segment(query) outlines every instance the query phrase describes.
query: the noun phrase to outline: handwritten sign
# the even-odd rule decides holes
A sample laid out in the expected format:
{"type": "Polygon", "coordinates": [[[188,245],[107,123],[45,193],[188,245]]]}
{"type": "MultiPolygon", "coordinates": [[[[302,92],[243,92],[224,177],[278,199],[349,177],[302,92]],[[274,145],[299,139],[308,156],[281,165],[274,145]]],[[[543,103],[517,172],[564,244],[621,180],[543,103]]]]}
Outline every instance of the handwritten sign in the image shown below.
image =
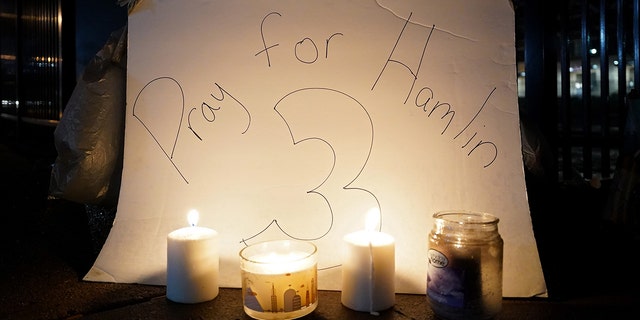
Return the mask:
{"type": "Polygon", "coordinates": [[[440,210],[460,209],[490,212],[500,218],[500,230],[505,242],[504,296],[530,296],[544,294],[546,290],[530,219],[523,174],[516,88],[513,10],[507,0],[474,2],[458,1],[212,1],[144,0],[129,15],[128,76],[124,166],[118,211],[110,236],[85,280],[156,284],[165,284],[167,233],[186,224],[186,214],[193,208],[201,213],[200,225],[216,229],[220,235],[220,286],[240,287],[239,251],[248,244],[274,239],[300,239],[314,242],[319,247],[319,289],[340,290],[342,236],[364,228],[365,214],[372,208],[380,209],[381,230],[396,237],[397,292],[424,293],[426,280],[427,236],[432,224],[432,214],[440,210]]]}

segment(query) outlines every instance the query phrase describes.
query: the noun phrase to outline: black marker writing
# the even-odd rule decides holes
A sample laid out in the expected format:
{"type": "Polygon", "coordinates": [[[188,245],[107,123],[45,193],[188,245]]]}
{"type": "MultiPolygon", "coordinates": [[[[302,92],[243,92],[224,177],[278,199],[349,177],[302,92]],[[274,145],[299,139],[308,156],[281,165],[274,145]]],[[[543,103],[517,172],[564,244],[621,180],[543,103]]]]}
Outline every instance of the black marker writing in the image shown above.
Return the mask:
{"type": "MultiPolygon", "coordinates": [[[[440,135],[444,135],[455,118],[456,114],[455,110],[452,110],[451,104],[445,102],[435,101],[429,109],[429,104],[434,97],[434,93],[432,89],[428,87],[423,87],[416,96],[415,101],[415,106],[422,109],[423,112],[427,113],[427,117],[431,117],[435,111],[440,112],[441,116],[440,119],[444,120],[447,116],[448,118],[440,135]],[[445,109],[438,110],[443,107],[445,109]]],[[[480,139],[469,151],[466,156],[469,156],[473,153],[482,150],[487,154],[490,159],[483,167],[486,168],[495,162],[498,154],[498,148],[496,144],[491,141],[485,141],[480,139]]],[[[466,131],[477,118],[484,108],[489,99],[497,89],[494,87],[476,113],[463,128],[451,139],[455,140],[466,131]]],[[[475,132],[461,148],[466,148],[477,135],[479,132],[475,132]]]]}
{"type": "MultiPolygon", "coordinates": [[[[410,64],[393,58],[399,43],[404,39],[403,35],[411,19],[412,12],[405,22],[399,34],[388,58],[373,85],[371,89],[373,91],[390,63],[398,64],[406,69],[411,76],[412,80],[404,100],[405,105],[413,92],[417,81],[419,72],[425,57],[427,46],[431,40],[435,25],[433,25],[423,45],[419,60],[414,67],[415,71],[408,65],[410,64]]],[[[435,111],[442,112],[440,120],[448,118],[441,132],[443,136],[454,120],[456,112],[449,103],[436,101],[429,110],[428,105],[435,95],[431,88],[425,86],[418,91],[415,98],[415,105],[423,110],[430,117],[435,111]]],[[[496,144],[491,141],[480,140],[471,148],[467,154],[469,156],[475,152],[484,151],[490,159],[483,167],[486,168],[495,162],[498,154],[498,148],[496,144]]],[[[489,99],[496,89],[494,87],[484,102],[476,113],[457,135],[453,136],[453,140],[457,139],[461,134],[465,132],[474,121],[483,109],[489,99]]],[[[464,149],[468,147],[472,141],[477,136],[478,132],[475,132],[461,148],[464,149]]]]}
{"type": "Polygon", "coordinates": [[[325,50],[325,58],[328,58],[329,56],[329,43],[333,38],[335,36],[343,36],[343,33],[335,33],[330,36],[330,37],[326,39],[325,50]]]}
{"type": "MultiPolygon", "coordinates": [[[[277,219],[273,219],[267,226],[252,236],[244,238],[239,242],[244,243],[260,235],[273,226],[277,227],[282,233],[291,238],[302,240],[316,240],[328,235],[333,225],[334,213],[332,203],[336,202],[335,199],[330,198],[324,193],[341,194],[346,197],[352,197],[352,192],[365,193],[380,210],[380,204],[375,194],[367,189],[355,185],[367,165],[373,148],[374,134],[373,122],[367,110],[361,103],[351,96],[338,90],[327,88],[302,88],[287,94],[277,102],[274,108],[275,112],[281,117],[289,131],[293,144],[297,145],[304,142],[315,141],[323,143],[332,151],[332,162],[327,175],[313,189],[304,191],[308,194],[321,197],[326,205],[327,217],[331,219],[329,223],[321,234],[317,236],[304,238],[298,237],[281,227],[277,219]],[[348,114],[357,118],[352,121],[366,121],[370,131],[368,133],[360,132],[357,145],[363,146],[362,149],[355,148],[336,142],[332,142],[328,136],[333,136],[332,131],[337,129],[328,123],[324,126],[314,128],[316,133],[308,133],[302,136],[293,129],[297,118],[289,116],[294,112],[294,106],[304,108],[305,104],[299,106],[298,102],[303,100],[316,101],[333,101],[340,104],[340,108],[349,108],[352,113],[348,114]],[[337,187],[341,188],[341,192],[328,191],[328,188],[337,187]],[[344,176],[344,172],[351,172],[353,176],[344,176]],[[367,154],[353,154],[363,152],[367,154]],[[327,192],[322,191],[323,186],[327,192]]],[[[308,113],[298,109],[295,113],[304,117],[308,113]]],[[[325,115],[330,118],[334,114],[326,113],[325,115]]]]}
{"type": "Polygon", "coordinates": [[[202,141],[202,139],[196,132],[191,125],[191,113],[196,110],[196,108],[192,108],[189,112],[187,119],[188,119],[188,127],[197,138],[202,141]]]}
{"type": "MultiPolygon", "coordinates": [[[[481,147],[487,147],[489,148],[488,152],[493,153],[493,158],[483,167],[485,168],[493,163],[497,157],[498,151],[497,147],[494,142],[481,140],[468,152],[467,156],[470,156],[472,152],[476,151],[477,148],[481,147]]],[[[485,100],[477,112],[469,122],[454,138],[455,139],[463,133],[476,119],[485,106],[487,102],[494,92],[495,92],[496,88],[494,87],[485,100]]],[[[465,148],[468,144],[477,134],[476,131],[466,144],[461,147],[465,148]]]]}
{"type": "Polygon", "coordinates": [[[385,70],[390,63],[395,63],[399,64],[407,69],[412,76],[412,83],[405,99],[404,103],[406,103],[413,90],[413,89],[418,78],[418,74],[422,65],[423,61],[426,51],[427,46],[431,38],[435,25],[433,25],[425,41],[420,58],[417,64],[415,72],[412,70],[410,66],[406,63],[402,61],[393,59],[394,54],[398,44],[401,40],[405,30],[411,18],[412,12],[407,19],[393,47],[389,56],[377,78],[373,85],[371,90],[373,90],[380,79],[385,70]]]}
{"type": "MultiPolygon", "coordinates": [[[[160,77],[152,80],[143,87],[136,97],[132,110],[133,117],[137,119],[147,131],[159,147],[185,182],[188,183],[188,181],[173,160],[175,150],[182,125],[184,113],[184,92],[180,84],[174,79],[170,77],[160,77]],[[170,86],[174,86],[179,89],[181,96],[180,98],[181,104],[172,110],[176,113],[171,115],[179,118],[175,133],[175,137],[172,143],[170,141],[170,151],[168,151],[163,144],[158,139],[146,121],[152,121],[152,119],[144,119],[139,116],[136,110],[138,100],[141,96],[150,86],[160,84],[168,83],[170,86]]],[[[159,108],[156,112],[162,112],[171,111],[171,108],[159,108]]],[[[148,106],[149,108],[153,108],[155,106],[148,106]]]]}
{"type": "MultiPolygon", "coordinates": [[[[188,184],[189,182],[174,160],[174,153],[179,140],[185,112],[185,102],[184,91],[181,85],[176,79],[169,77],[160,77],[152,80],[143,87],[136,97],[132,110],[133,116],[140,122],[162,151],[185,182],[188,184]],[[180,95],[180,106],[160,106],[157,108],[154,106],[145,105],[145,109],[153,110],[153,112],[147,112],[147,119],[138,113],[138,101],[145,92],[154,86],[161,86],[166,94],[167,91],[166,85],[179,89],[180,95]],[[171,119],[176,119],[175,128],[159,128],[156,126],[155,132],[150,124],[155,120],[160,118],[171,119]],[[173,141],[160,141],[161,133],[157,130],[175,130],[167,135],[173,137],[173,141]],[[157,116],[160,112],[162,116],[157,116]]],[[[211,123],[216,120],[216,112],[223,108],[223,103],[230,103],[230,107],[237,107],[241,108],[247,117],[246,123],[241,134],[247,133],[251,123],[251,115],[246,107],[237,99],[215,82],[218,92],[209,94],[214,101],[202,101],[200,105],[200,113],[206,122],[211,123]]],[[[187,115],[187,127],[194,135],[198,140],[203,141],[202,136],[198,134],[192,124],[193,112],[198,109],[194,107],[190,109],[187,115]]]]}
{"type": "MultiPolygon", "coordinates": [[[[222,106],[218,103],[225,102],[225,97],[230,97],[234,101],[230,101],[237,107],[239,107],[243,110],[247,117],[247,121],[246,126],[241,133],[243,134],[247,132],[250,126],[251,122],[251,115],[246,107],[240,101],[230,94],[218,84],[216,82],[215,85],[218,89],[220,97],[217,97],[214,93],[210,93],[210,97],[216,100],[211,102],[203,101],[200,106],[200,109],[202,116],[207,122],[212,123],[216,120],[216,112],[222,109],[222,106]]],[[[194,134],[201,140],[202,139],[195,131],[191,126],[191,121],[192,111],[197,108],[192,108],[188,116],[189,123],[189,127],[194,134]]]]}
{"type": "Polygon", "coordinates": [[[265,53],[267,59],[267,63],[270,68],[271,64],[269,53],[269,49],[270,49],[279,45],[280,44],[274,44],[267,47],[264,35],[264,24],[268,17],[272,15],[276,15],[281,16],[281,14],[277,12],[271,12],[264,17],[261,23],[260,31],[263,44],[263,50],[259,51],[254,55],[257,56],[262,53],[265,53]]]}
{"type": "Polygon", "coordinates": [[[313,41],[313,40],[307,37],[299,41],[295,44],[294,55],[298,61],[308,64],[315,62],[318,58],[318,50],[317,46],[313,41]]]}
{"type": "MultiPolygon", "coordinates": [[[[303,37],[293,45],[293,55],[296,59],[298,61],[305,64],[313,64],[319,59],[319,50],[315,41],[311,38],[307,37],[303,37]]],[[[262,42],[262,49],[253,56],[257,56],[264,53],[267,59],[267,66],[271,68],[271,61],[269,51],[273,48],[280,45],[277,43],[267,46],[264,34],[265,34],[265,22],[270,16],[274,15],[283,16],[277,12],[271,12],[264,17],[261,23],[260,31],[262,42]]],[[[325,58],[329,58],[329,45],[331,40],[337,35],[343,36],[343,33],[334,33],[325,40],[325,58]]]]}

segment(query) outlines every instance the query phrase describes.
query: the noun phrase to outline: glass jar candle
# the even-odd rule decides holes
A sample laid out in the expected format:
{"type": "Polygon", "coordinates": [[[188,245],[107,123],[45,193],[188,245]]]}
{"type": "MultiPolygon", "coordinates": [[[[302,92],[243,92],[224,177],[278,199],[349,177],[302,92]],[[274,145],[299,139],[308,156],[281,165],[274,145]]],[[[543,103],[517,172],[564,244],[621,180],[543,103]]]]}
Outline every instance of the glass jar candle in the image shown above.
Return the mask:
{"type": "Polygon", "coordinates": [[[311,313],[317,306],[317,249],[315,245],[309,242],[293,240],[277,240],[258,243],[244,248],[240,251],[243,305],[245,313],[255,319],[269,320],[278,319],[295,319],[311,313]]]}
{"type": "Polygon", "coordinates": [[[429,236],[427,279],[427,299],[432,309],[437,316],[446,319],[491,319],[502,309],[502,285],[503,241],[498,231],[499,218],[487,213],[459,211],[436,212],[433,216],[434,220],[432,229],[429,236]]]}

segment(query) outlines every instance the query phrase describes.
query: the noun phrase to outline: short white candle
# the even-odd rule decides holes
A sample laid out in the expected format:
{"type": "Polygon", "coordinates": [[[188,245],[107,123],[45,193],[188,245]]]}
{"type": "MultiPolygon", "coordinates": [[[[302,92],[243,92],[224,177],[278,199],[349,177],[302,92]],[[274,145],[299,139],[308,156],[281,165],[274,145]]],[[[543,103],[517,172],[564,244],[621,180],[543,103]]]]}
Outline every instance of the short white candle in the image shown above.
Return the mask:
{"type": "Polygon", "coordinates": [[[218,295],[219,255],[217,243],[217,232],[212,229],[196,226],[198,218],[198,211],[190,211],[189,216],[189,222],[190,226],[173,231],[167,235],[167,298],[175,302],[184,303],[197,303],[212,300],[218,295]]]}
{"type": "Polygon", "coordinates": [[[364,311],[373,313],[390,308],[395,304],[395,240],[391,235],[376,231],[380,213],[378,209],[372,209],[367,216],[367,221],[365,230],[354,232],[345,236],[346,249],[342,264],[342,288],[341,301],[344,306],[357,311],[364,311]]]}

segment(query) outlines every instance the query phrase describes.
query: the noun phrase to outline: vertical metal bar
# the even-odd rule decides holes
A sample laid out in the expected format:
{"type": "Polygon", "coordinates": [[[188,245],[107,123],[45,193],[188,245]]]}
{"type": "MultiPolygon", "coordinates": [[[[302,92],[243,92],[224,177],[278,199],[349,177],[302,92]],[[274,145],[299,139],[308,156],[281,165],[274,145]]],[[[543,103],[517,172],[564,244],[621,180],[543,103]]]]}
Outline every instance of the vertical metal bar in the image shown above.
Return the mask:
{"type": "Polygon", "coordinates": [[[581,38],[582,48],[581,52],[582,68],[582,95],[583,129],[583,141],[582,145],[583,149],[583,177],[586,179],[592,179],[592,134],[591,130],[592,124],[591,101],[591,85],[590,62],[590,52],[589,17],[589,0],[582,0],[582,6],[581,29],[581,38]]]}
{"type": "Polygon", "coordinates": [[[47,0],[44,5],[45,33],[46,35],[44,40],[46,48],[46,60],[47,86],[48,88],[42,116],[43,119],[49,119],[49,114],[54,102],[55,88],[55,79],[52,64],[55,54],[53,47],[54,34],[52,33],[51,26],[52,21],[51,18],[51,5],[54,0],[47,0]]]}
{"type": "Polygon", "coordinates": [[[47,119],[52,120],[54,116],[54,110],[58,107],[59,85],[59,79],[57,69],[57,62],[59,59],[59,52],[57,49],[57,39],[58,35],[56,26],[57,16],[56,17],[57,11],[57,4],[58,0],[51,0],[49,7],[49,23],[50,43],[52,55],[52,58],[50,66],[50,75],[54,82],[52,89],[51,104],[48,110],[47,119]]]}
{"type": "Polygon", "coordinates": [[[55,41],[56,37],[55,30],[53,27],[54,21],[54,6],[57,0],[47,0],[47,21],[46,25],[47,29],[47,44],[49,55],[47,67],[48,73],[48,77],[51,83],[49,86],[49,94],[47,100],[46,112],[44,116],[46,120],[52,119],[52,111],[55,107],[56,103],[57,83],[57,79],[55,69],[55,63],[57,56],[55,41]]]}
{"type": "Polygon", "coordinates": [[[561,142],[562,154],[562,174],[564,179],[570,176],[572,171],[572,159],[571,150],[572,132],[570,86],[570,61],[568,28],[569,22],[569,2],[564,2],[560,7],[559,17],[560,15],[560,50],[559,57],[560,67],[561,87],[560,108],[561,112],[562,136],[561,142]]]}
{"type": "MultiPolygon", "coordinates": [[[[552,156],[556,159],[558,158],[558,106],[557,77],[558,68],[557,37],[556,33],[557,27],[557,21],[556,23],[558,9],[556,5],[548,7],[543,3],[541,3],[543,15],[540,16],[544,24],[544,46],[542,56],[544,70],[543,87],[543,112],[546,116],[543,119],[546,130],[545,135],[548,141],[555,141],[550,145],[554,148],[552,156]]],[[[549,174],[549,177],[558,180],[558,166],[555,160],[552,169],[554,174],[549,174]]]]}
{"type": "MultiPolygon", "coordinates": [[[[533,122],[542,125],[542,116],[539,108],[542,103],[542,74],[543,68],[542,61],[543,41],[543,31],[544,33],[543,23],[540,18],[541,14],[540,4],[535,0],[526,0],[525,7],[524,45],[525,75],[525,112],[533,122]]],[[[541,128],[543,132],[545,128],[541,128]]]]}
{"type": "Polygon", "coordinates": [[[41,90],[40,97],[38,102],[36,118],[42,118],[45,112],[47,106],[48,98],[50,91],[50,81],[47,62],[49,56],[48,43],[47,16],[46,7],[48,0],[37,3],[39,14],[39,43],[41,62],[39,69],[42,74],[42,87],[47,89],[41,90]]]}
{"type": "Polygon", "coordinates": [[[42,17],[43,13],[41,11],[42,7],[41,3],[34,1],[32,4],[34,14],[32,18],[34,19],[34,30],[33,28],[34,36],[34,57],[36,61],[34,68],[35,69],[34,78],[34,82],[38,84],[38,87],[32,88],[32,104],[29,110],[29,116],[33,118],[39,111],[41,103],[44,98],[44,94],[46,86],[46,74],[43,65],[43,58],[44,53],[43,48],[43,34],[42,17]]]}
{"type": "Polygon", "coordinates": [[[57,83],[57,79],[55,71],[55,61],[57,57],[57,53],[55,49],[55,39],[56,35],[53,28],[54,18],[53,19],[54,5],[57,0],[48,0],[47,3],[47,43],[49,54],[47,69],[48,71],[48,76],[51,82],[48,98],[46,113],[44,116],[47,120],[51,119],[52,110],[55,106],[56,102],[57,83]]]}
{"type": "Polygon", "coordinates": [[[640,84],[640,25],[639,21],[640,11],[640,3],[639,5],[640,0],[634,0],[633,7],[633,33],[632,31],[634,46],[634,87],[638,88],[640,84]]]}
{"type": "Polygon", "coordinates": [[[35,112],[36,113],[38,109],[38,102],[42,100],[43,91],[46,91],[46,83],[42,76],[42,57],[43,53],[42,38],[42,12],[40,11],[41,5],[33,0],[31,6],[33,10],[33,14],[31,15],[31,19],[33,27],[33,40],[31,45],[33,46],[33,65],[32,82],[38,85],[34,87],[30,87],[29,99],[31,100],[31,104],[27,110],[27,116],[32,119],[35,112]]]}
{"type": "Polygon", "coordinates": [[[555,22],[555,8],[546,8],[542,2],[537,0],[527,0],[525,4],[525,22],[524,31],[525,50],[524,54],[525,62],[525,107],[523,111],[532,122],[538,124],[543,136],[550,146],[551,157],[554,161],[549,166],[547,171],[549,179],[558,180],[558,172],[557,159],[558,154],[557,105],[557,95],[556,48],[551,44],[555,35],[550,24],[555,22]]]}
{"type": "Polygon", "coordinates": [[[76,1],[70,0],[59,0],[58,4],[59,10],[59,18],[57,27],[59,34],[59,44],[58,49],[60,53],[60,59],[58,62],[60,70],[61,88],[60,106],[57,119],[61,119],[63,115],[65,106],[71,96],[76,84],[76,59],[75,32],[76,28],[75,23],[76,1]]]}
{"type": "Polygon", "coordinates": [[[49,106],[51,91],[52,90],[49,63],[51,56],[49,41],[48,16],[49,14],[48,9],[48,5],[51,0],[46,0],[39,4],[41,8],[42,15],[41,19],[42,19],[41,27],[42,25],[42,39],[41,37],[43,62],[42,67],[43,72],[45,81],[44,86],[46,89],[43,94],[42,100],[39,113],[37,118],[45,118],[49,106]]]}
{"type": "Polygon", "coordinates": [[[602,129],[601,134],[602,138],[601,149],[601,173],[603,178],[609,178],[611,173],[610,154],[610,133],[609,126],[610,128],[609,83],[609,71],[608,56],[609,56],[607,43],[608,39],[607,34],[607,0],[600,0],[600,24],[599,28],[600,34],[600,70],[601,88],[600,92],[601,114],[601,125],[602,129]]]}
{"type": "Polygon", "coordinates": [[[36,14],[37,27],[36,32],[38,42],[37,53],[39,61],[38,65],[39,81],[41,83],[40,90],[36,91],[37,96],[36,103],[33,109],[34,109],[30,117],[40,118],[47,98],[46,95],[49,89],[48,87],[47,80],[48,76],[46,66],[46,25],[45,27],[46,19],[45,20],[46,14],[44,11],[45,5],[47,1],[44,1],[44,3],[40,2],[34,3],[36,14]]]}
{"type": "Polygon", "coordinates": [[[25,99],[25,94],[24,83],[25,73],[24,69],[26,51],[24,47],[25,32],[24,11],[24,1],[16,1],[17,12],[16,53],[16,87],[17,91],[16,104],[16,137],[19,138],[21,130],[21,108],[26,104],[25,99]]]}
{"type": "Polygon", "coordinates": [[[52,64],[55,54],[53,47],[53,34],[51,28],[52,19],[51,18],[51,5],[54,0],[47,0],[44,5],[44,11],[45,15],[44,19],[45,33],[46,52],[47,50],[46,59],[46,70],[48,82],[47,87],[48,88],[45,103],[41,117],[44,119],[49,119],[49,114],[54,102],[55,88],[55,80],[52,64]]]}
{"type": "Polygon", "coordinates": [[[44,81],[43,80],[44,76],[41,61],[42,63],[42,31],[40,6],[39,3],[33,2],[31,4],[33,8],[33,15],[31,16],[33,27],[33,37],[34,41],[33,46],[33,56],[35,61],[33,63],[34,74],[33,80],[37,85],[37,87],[32,87],[31,94],[31,105],[28,110],[28,116],[31,117],[38,111],[38,102],[42,100],[42,93],[45,89],[44,81]]]}
{"type": "Polygon", "coordinates": [[[617,59],[619,63],[617,67],[618,79],[618,96],[617,110],[620,128],[621,131],[624,124],[624,119],[626,119],[626,112],[625,103],[627,92],[626,62],[625,47],[625,36],[624,27],[625,23],[624,14],[624,0],[618,0],[616,9],[617,25],[616,23],[617,33],[617,59]]]}
{"type": "MultiPolygon", "coordinates": [[[[57,86],[56,107],[53,111],[51,119],[54,120],[60,120],[62,114],[63,104],[63,74],[62,65],[63,61],[62,38],[62,25],[61,21],[62,17],[62,0],[57,0],[55,6],[54,28],[56,35],[56,41],[55,46],[57,54],[57,60],[55,61],[56,71],[56,77],[58,80],[57,86]]],[[[70,20],[70,17],[67,19],[70,20]]],[[[75,64],[75,61],[72,62],[75,64]]]]}

